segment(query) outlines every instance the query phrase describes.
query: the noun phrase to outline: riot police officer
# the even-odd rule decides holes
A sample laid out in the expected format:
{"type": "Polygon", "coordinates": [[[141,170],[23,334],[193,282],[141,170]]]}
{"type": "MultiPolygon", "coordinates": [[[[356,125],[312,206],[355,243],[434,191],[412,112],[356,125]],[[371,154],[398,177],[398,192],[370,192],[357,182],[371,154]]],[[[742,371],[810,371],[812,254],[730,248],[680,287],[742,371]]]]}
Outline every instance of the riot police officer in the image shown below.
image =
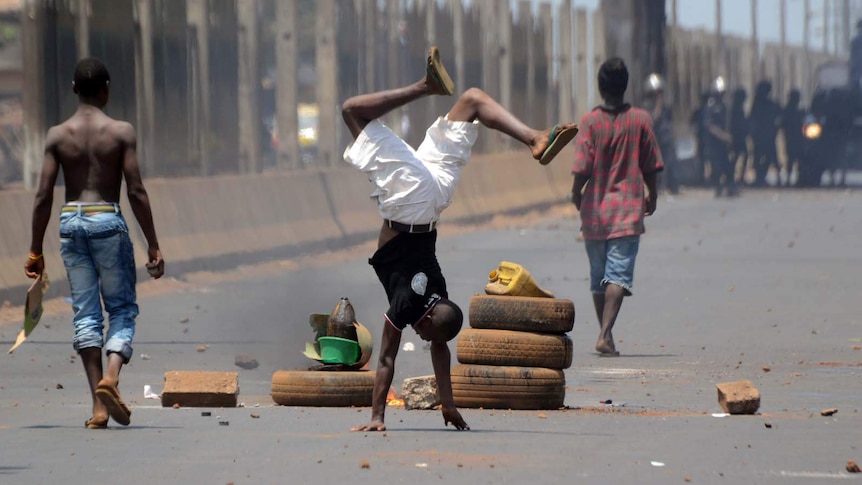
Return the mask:
{"type": "Polygon", "coordinates": [[[665,166],[664,170],[659,175],[659,183],[673,196],[679,192],[679,187],[676,170],[676,145],[673,131],[672,112],[664,96],[664,80],[658,73],[652,73],[647,77],[644,87],[644,100],[643,107],[651,116],[653,129],[665,166]]]}
{"type": "Polygon", "coordinates": [[[734,174],[734,165],[730,160],[730,147],[733,140],[728,128],[728,110],[723,100],[726,89],[726,83],[723,77],[717,77],[710,86],[710,96],[704,114],[704,124],[706,128],[706,155],[709,160],[714,171],[713,180],[715,187],[715,196],[720,197],[725,190],[729,197],[738,195],[734,174]]]}
{"type": "Polygon", "coordinates": [[[787,103],[783,110],[781,118],[781,127],[785,144],[785,152],[787,157],[786,178],[784,183],[789,185],[790,179],[794,164],[801,163],[804,142],[803,137],[803,127],[805,114],[800,104],[801,94],[798,89],[792,89],[789,94],[787,103]]]}
{"type": "Polygon", "coordinates": [[[754,149],[754,167],[756,174],[756,179],[754,185],[762,187],[766,185],[766,176],[770,167],[775,167],[779,170],[776,146],[776,139],[780,122],[781,108],[771,97],[772,84],[768,81],[761,81],[756,87],[755,93],[749,118],[754,149]]]}

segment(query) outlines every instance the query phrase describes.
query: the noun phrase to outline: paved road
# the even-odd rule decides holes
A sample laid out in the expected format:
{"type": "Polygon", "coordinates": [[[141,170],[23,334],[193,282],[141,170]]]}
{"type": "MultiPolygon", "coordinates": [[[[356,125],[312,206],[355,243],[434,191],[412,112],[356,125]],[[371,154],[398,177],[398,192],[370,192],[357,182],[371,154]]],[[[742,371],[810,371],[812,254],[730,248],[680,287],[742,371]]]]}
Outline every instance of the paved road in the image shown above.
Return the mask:
{"type": "MultiPolygon", "coordinates": [[[[154,484],[159,483],[562,483],[727,483],[800,484],[862,481],[862,475],[844,472],[848,458],[862,463],[862,290],[858,287],[862,265],[862,191],[749,191],[737,200],[713,200],[707,191],[692,190],[670,202],[663,199],[641,245],[634,296],[625,302],[615,334],[622,358],[601,359],[591,350],[598,330],[588,293],[587,262],[582,245],[576,242],[577,224],[567,207],[474,229],[441,228],[439,255],[454,300],[465,303],[483,287],[487,273],[503,259],[523,263],[545,287],[576,303],[575,360],[567,375],[566,411],[463,411],[472,432],[456,432],[443,428],[439,412],[389,409],[386,434],[350,433],[348,427],[367,421],[371,410],[273,407],[268,392],[273,371],[307,366],[300,352],[311,336],[307,314],[329,311],[341,296],[349,296],[360,319],[378,338],[386,299],[366,261],[372,247],[248,269],[225,276],[189,276],[186,283],[165,283],[170,292],[143,292],[134,361],[124,372],[122,390],[134,407],[133,426],[93,432],[82,428],[90,408],[82,370],[69,345],[69,315],[50,313],[28,343],[11,356],[4,355],[0,386],[0,483],[154,484]],[[200,409],[164,409],[142,396],[145,383],[160,391],[163,372],[173,369],[239,370],[243,408],[213,410],[213,417],[202,417],[200,409]],[[760,415],[718,417],[715,383],[748,378],[762,391],[760,415]],[[236,353],[253,354],[262,364],[255,370],[241,370],[232,365],[236,353]],[[819,415],[822,408],[839,409],[831,418],[819,415]],[[231,424],[219,427],[217,415],[231,424]]],[[[429,355],[410,330],[404,335],[418,350],[399,355],[396,384],[405,377],[432,373],[429,355]]],[[[11,344],[16,328],[0,326],[0,347],[11,344]]]]}

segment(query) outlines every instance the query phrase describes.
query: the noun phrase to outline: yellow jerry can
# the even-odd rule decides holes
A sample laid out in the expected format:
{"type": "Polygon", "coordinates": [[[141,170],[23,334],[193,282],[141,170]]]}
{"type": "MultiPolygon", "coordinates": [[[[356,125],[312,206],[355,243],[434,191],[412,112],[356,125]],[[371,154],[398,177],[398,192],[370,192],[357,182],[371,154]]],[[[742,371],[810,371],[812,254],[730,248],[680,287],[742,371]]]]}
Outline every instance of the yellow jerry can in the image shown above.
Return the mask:
{"type": "Polygon", "coordinates": [[[539,287],[527,269],[516,263],[502,261],[497,269],[491,271],[489,275],[489,281],[485,288],[485,292],[489,295],[554,298],[554,294],[539,287]]]}

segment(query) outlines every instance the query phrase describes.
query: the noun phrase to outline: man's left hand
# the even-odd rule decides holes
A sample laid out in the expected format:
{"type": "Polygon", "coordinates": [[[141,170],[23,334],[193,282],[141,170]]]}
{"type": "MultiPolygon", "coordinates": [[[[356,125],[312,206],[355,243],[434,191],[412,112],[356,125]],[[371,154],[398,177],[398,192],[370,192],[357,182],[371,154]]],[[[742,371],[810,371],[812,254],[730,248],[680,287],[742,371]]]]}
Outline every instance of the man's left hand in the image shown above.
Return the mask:
{"type": "Polygon", "coordinates": [[[470,429],[460,414],[460,412],[453,406],[445,406],[442,408],[442,412],[444,420],[444,426],[447,426],[451,422],[454,427],[458,430],[468,430],[470,429]]]}
{"type": "Polygon", "coordinates": [[[645,216],[650,216],[654,214],[657,208],[657,197],[651,194],[645,198],[645,216]]]}

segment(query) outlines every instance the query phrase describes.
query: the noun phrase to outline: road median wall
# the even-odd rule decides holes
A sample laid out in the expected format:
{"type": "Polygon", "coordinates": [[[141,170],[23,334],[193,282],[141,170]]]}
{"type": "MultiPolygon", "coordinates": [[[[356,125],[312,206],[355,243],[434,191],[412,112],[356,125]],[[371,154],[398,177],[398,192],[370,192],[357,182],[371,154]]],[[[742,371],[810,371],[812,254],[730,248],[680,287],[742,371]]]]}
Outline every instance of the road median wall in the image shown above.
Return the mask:
{"type": "MultiPolygon", "coordinates": [[[[375,238],[381,224],[374,201],[369,198],[372,188],[365,175],[346,167],[334,169],[253,175],[146,181],[161,248],[167,263],[167,274],[175,276],[188,271],[219,270],[262,261],[347,246],[375,238]]],[[[565,201],[564,187],[571,185],[571,177],[568,173],[571,157],[564,152],[549,167],[540,166],[525,149],[513,152],[474,156],[463,172],[452,206],[443,214],[442,223],[479,221],[497,214],[514,213],[550,206],[565,201]]],[[[21,305],[29,280],[23,275],[23,267],[30,241],[33,191],[3,190],[0,195],[0,299],[21,305]]],[[[57,213],[64,199],[63,188],[55,190],[55,206],[44,244],[46,262],[52,285],[49,295],[68,294],[65,271],[59,253],[57,213]]],[[[120,203],[129,224],[139,270],[139,279],[147,277],[144,268],[147,244],[126,200],[120,203]]]]}

